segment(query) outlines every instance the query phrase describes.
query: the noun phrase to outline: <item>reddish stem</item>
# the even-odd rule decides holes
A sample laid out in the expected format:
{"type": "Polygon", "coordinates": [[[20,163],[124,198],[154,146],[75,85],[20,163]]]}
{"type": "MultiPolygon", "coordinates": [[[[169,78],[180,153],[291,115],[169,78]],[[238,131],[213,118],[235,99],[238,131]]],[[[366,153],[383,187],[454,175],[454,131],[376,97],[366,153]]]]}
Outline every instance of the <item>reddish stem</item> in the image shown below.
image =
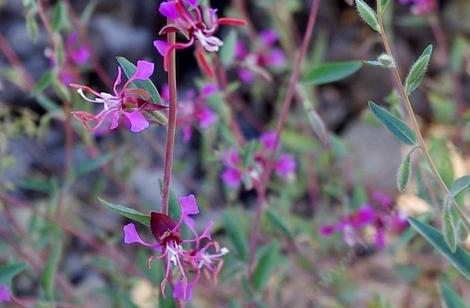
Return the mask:
{"type": "Polygon", "coordinates": [[[297,57],[293,72],[290,79],[287,93],[284,99],[276,129],[276,136],[273,148],[269,155],[265,170],[262,173],[259,187],[257,191],[258,195],[255,218],[249,242],[248,278],[251,279],[254,265],[257,242],[260,226],[261,218],[265,207],[267,187],[273,171],[275,156],[279,143],[280,135],[284,127],[296,90],[296,86],[300,76],[302,63],[310,43],[320,3],[320,0],[312,0],[312,2],[306,31],[304,35],[300,51],[297,57]]]}
{"type": "MultiPolygon", "coordinates": [[[[169,203],[170,184],[174,152],[174,146],[176,127],[177,90],[175,50],[174,50],[169,54],[168,80],[170,96],[169,105],[168,129],[167,134],[165,155],[164,168],[164,173],[162,193],[162,201],[161,212],[168,215],[169,203]]],[[[175,33],[169,33],[167,37],[168,44],[171,45],[175,44],[175,33]]],[[[170,23],[169,19],[168,23],[170,23]]]]}

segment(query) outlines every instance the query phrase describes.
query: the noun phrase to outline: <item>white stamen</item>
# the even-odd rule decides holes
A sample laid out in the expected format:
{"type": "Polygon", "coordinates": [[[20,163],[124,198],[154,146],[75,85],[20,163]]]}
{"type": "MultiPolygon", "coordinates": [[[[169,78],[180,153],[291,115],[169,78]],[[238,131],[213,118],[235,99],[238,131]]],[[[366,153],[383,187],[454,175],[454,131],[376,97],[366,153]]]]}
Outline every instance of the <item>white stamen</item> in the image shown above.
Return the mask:
{"type": "Polygon", "coordinates": [[[218,52],[220,47],[223,45],[223,41],[222,41],[218,38],[214,36],[208,36],[204,34],[201,30],[198,30],[194,32],[194,36],[200,41],[204,49],[208,52],[218,52]]]}

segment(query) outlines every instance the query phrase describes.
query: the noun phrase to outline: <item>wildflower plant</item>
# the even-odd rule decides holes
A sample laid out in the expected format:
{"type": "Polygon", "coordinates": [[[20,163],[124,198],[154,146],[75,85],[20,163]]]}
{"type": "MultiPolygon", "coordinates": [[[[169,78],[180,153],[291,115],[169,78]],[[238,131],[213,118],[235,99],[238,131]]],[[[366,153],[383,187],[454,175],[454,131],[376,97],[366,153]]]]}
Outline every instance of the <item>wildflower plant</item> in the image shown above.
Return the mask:
{"type": "MultiPolygon", "coordinates": [[[[461,33],[448,37],[437,0],[397,0],[395,4],[409,7],[414,21],[425,22],[438,46],[425,46],[404,77],[401,70],[406,59],[399,57],[388,34],[389,27],[398,27],[396,44],[406,44],[408,37],[399,37],[410,25],[393,20],[403,9],[392,12],[392,0],[346,0],[349,6],[321,0],[253,1],[166,0],[154,2],[146,15],[128,8],[149,8],[149,4],[126,1],[119,5],[120,23],[137,20],[138,27],[117,27],[106,18],[108,3],[69,1],[23,0],[21,14],[38,56],[28,50],[17,50],[23,40],[10,43],[12,31],[0,31],[0,62],[0,93],[0,104],[14,96],[10,105],[0,110],[0,305],[70,307],[95,305],[180,307],[191,306],[237,307],[292,306],[354,306],[383,307],[415,304],[415,298],[434,306],[438,291],[445,307],[465,307],[464,296],[470,279],[468,237],[470,233],[469,204],[465,194],[470,189],[466,143],[470,140],[465,88],[470,44],[461,33]],[[402,155],[392,187],[387,184],[389,166],[402,155]],[[437,262],[425,245],[428,241],[449,263],[437,262]],[[184,59],[182,50],[193,50],[199,69],[184,59]],[[391,143],[374,125],[384,126],[399,142],[391,143]],[[398,293],[368,289],[376,282],[380,275],[380,283],[398,293]],[[365,95],[385,96],[384,104],[363,100],[365,95]],[[394,83],[374,82],[389,72],[394,83]],[[155,40],[137,33],[159,33],[155,40]],[[133,61],[110,52],[118,49],[133,61]],[[29,71],[42,65],[48,69],[44,72],[29,71]],[[146,27],[159,22],[159,30],[146,27]],[[400,154],[392,151],[400,141],[400,154]],[[422,119],[414,110],[427,113],[422,119]]],[[[0,9],[8,8],[0,28],[11,21],[16,5],[0,2],[0,9]]],[[[419,46],[418,31],[410,31],[411,46],[419,46]]]]}

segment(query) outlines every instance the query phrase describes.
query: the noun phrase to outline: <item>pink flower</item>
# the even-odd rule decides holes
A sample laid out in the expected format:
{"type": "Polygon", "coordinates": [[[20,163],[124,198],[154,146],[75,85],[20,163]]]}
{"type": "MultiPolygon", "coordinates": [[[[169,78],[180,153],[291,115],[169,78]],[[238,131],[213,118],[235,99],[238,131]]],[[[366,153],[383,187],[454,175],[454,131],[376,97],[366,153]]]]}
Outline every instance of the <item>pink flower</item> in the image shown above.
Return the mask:
{"type": "Polygon", "coordinates": [[[222,163],[224,164],[225,168],[221,176],[224,183],[231,188],[236,188],[240,185],[242,180],[243,168],[241,164],[241,160],[238,154],[238,152],[235,148],[231,148],[222,154],[222,163]]]}
{"type": "Polygon", "coordinates": [[[165,107],[152,102],[150,96],[147,91],[137,88],[132,88],[131,83],[135,80],[148,80],[153,73],[154,69],[154,63],[141,60],[137,62],[137,68],[135,72],[118,91],[118,87],[121,83],[121,68],[119,68],[113,89],[113,94],[103,92],[99,93],[87,86],[75,84],[70,84],[71,87],[76,88],[78,93],[89,103],[103,104],[103,110],[96,115],[83,111],[75,111],[71,113],[88,129],[95,131],[103,125],[111,130],[117,128],[121,118],[125,118],[130,124],[130,130],[135,133],[140,132],[148,127],[152,118],[150,114],[155,111],[164,109],[165,107]],[[92,94],[96,97],[92,100],[86,96],[84,92],[92,94]]]}
{"type": "Polygon", "coordinates": [[[212,220],[207,224],[202,233],[198,234],[195,229],[195,223],[191,216],[199,213],[199,209],[194,195],[185,196],[179,197],[179,202],[181,213],[179,221],[175,221],[167,215],[155,212],[151,212],[150,228],[155,241],[154,243],[149,243],[141,239],[133,223],[128,224],[123,228],[124,232],[124,244],[132,244],[136,243],[150,248],[154,251],[159,252],[160,256],[152,256],[149,260],[149,266],[154,258],[163,260],[165,268],[165,276],[161,283],[162,294],[165,296],[165,287],[171,276],[175,282],[175,286],[173,292],[173,297],[178,299],[187,301],[191,299],[193,287],[198,283],[201,272],[216,280],[223,263],[222,258],[229,251],[225,248],[220,248],[217,242],[211,240],[211,235],[209,231],[212,226],[212,220]],[[193,238],[187,239],[181,239],[181,229],[182,224],[186,225],[193,235],[193,238]],[[195,247],[191,249],[183,247],[191,243],[195,247]],[[207,240],[206,245],[201,245],[201,240],[207,240]],[[211,247],[213,252],[209,252],[211,247]]]}
{"type": "Polygon", "coordinates": [[[293,155],[287,154],[282,154],[276,162],[275,167],[276,172],[281,176],[284,177],[288,177],[293,174],[296,168],[296,162],[292,156],[293,155]]]}
{"type": "Polygon", "coordinates": [[[259,74],[268,80],[272,79],[268,71],[274,68],[281,68],[285,66],[286,60],[284,52],[280,48],[274,47],[278,40],[278,36],[276,32],[270,29],[262,31],[259,35],[260,39],[260,48],[258,48],[252,52],[249,52],[244,42],[239,40],[237,43],[235,52],[236,58],[240,64],[238,71],[239,78],[245,83],[250,83],[255,79],[255,75],[259,74]]]}
{"type": "MultiPolygon", "coordinates": [[[[336,232],[343,232],[344,240],[348,245],[352,246],[360,242],[361,236],[361,232],[365,227],[370,226],[375,229],[375,238],[374,242],[376,247],[380,249],[385,246],[385,233],[388,231],[399,233],[403,231],[408,226],[406,218],[401,212],[392,209],[391,205],[386,207],[378,201],[379,205],[375,207],[370,204],[366,204],[350,214],[340,218],[338,223],[325,225],[320,228],[320,234],[324,236],[329,236],[336,232]]],[[[375,200],[380,195],[380,202],[390,197],[375,192],[373,195],[375,200]]]]}
{"type": "Polygon", "coordinates": [[[425,15],[434,12],[437,8],[437,1],[435,0],[400,0],[401,5],[402,4],[411,4],[411,10],[413,14],[418,15],[425,15]]]}
{"type": "Polygon", "coordinates": [[[62,83],[66,85],[75,81],[79,79],[80,71],[79,72],[80,67],[86,64],[89,60],[91,53],[89,46],[80,42],[78,33],[74,32],[67,37],[64,46],[65,60],[61,68],[59,73],[59,77],[62,83]]]}
{"type": "Polygon", "coordinates": [[[12,301],[11,300],[11,296],[10,298],[9,290],[8,286],[1,284],[0,285],[0,303],[4,303],[12,301]]]}
{"type": "Polygon", "coordinates": [[[232,18],[218,18],[216,14],[217,10],[203,7],[198,5],[198,1],[192,0],[169,0],[161,3],[158,11],[172,22],[160,30],[160,34],[165,34],[173,32],[179,32],[188,40],[184,43],[176,43],[169,46],[166,41],[158,40],[154,41],[154,45],[160,54],[165,57],[164,64],[165,71],[168,69],[168,64],[169,54],[176,49],[183,49],[188,48],[198,42],[198,60],[205,71],[210,76],[214,75],[200,49],[210,52],[218,52],[224,42],[214,35],[220,25],[242,26],[246,24],[244,20],[232,18]]]}

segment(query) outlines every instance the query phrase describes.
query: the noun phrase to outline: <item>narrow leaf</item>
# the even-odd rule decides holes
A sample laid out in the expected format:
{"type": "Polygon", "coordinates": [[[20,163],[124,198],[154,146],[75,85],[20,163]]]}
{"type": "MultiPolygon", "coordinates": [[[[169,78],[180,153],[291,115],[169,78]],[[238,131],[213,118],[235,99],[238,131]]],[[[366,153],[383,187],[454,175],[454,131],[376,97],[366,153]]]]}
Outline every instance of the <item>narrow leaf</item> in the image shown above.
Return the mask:
{"type": "Polygon", "coordinates": [[[61,238],[55,240],[49,254],[49,256],[41,276],[41,285],[44,291],[47,300],[53,300],[55,296],[54,297],[55,283],[55,278],[60,259],[62,254],[63,244],[61,238]]]}
{"type": "Polygon", "coordinates": [[[68,24],[67,8],[63,1],[59,1],[56,5],[54,11],[54,13],[51,25],[54,32],[58,32],[58,31],[62,30],[62,28],[68,24]]]}
{"type": "Polygon", "coordinates": [[[235,54],[237,38],[237,32],[233,30],[232,29],[224,40],[224,44],[221,49],[220,52],[220,57],[221,61],[224,66],[228,66],[233,63],[234,57],[235,59],[235,54]]]}
{"type": "MultiPolygon", "coordinates": [[[[134,80],[132,83],[135,87],[143,89],[147,91],[151,96],[153,103],[157,104],[161,104],[162,102],[160,95],[157,89],[151,80],[147,79],[148,80],[134,80]]],[[[129,78],[134,74],[137,68],[136,66],[124,57],[116,57],[119,64],[123,70],[126,76],[129,78]]]]}
{"type": "Polygon", "coordinates": [[[223,216],[224,226],[232,243],[236,250],[240,258],[245,261],[248,259],[248,247],[246,234],[244,233],[242,228],[239,226],[235,220],[234,215],[226,211],[223,216]]]}
{"type": "Polygon", "coordinates": [[[358,71],[363,65],[362,61],[347,61],[345,62],[337,62],[321,64],[317,66],[315,66],[312,70],[308,72],[303,80],[304,83],[308,85],[320,85],[329,83],[341,80],[352,75],[358,71]]]}
{"type": "Polygon", "coordinates": [[[51,70],[49,70],[42,75],[32,91],[32,93],[33,95],[39,93],[43,91],[52,83],[53,79],[53,75],[51,70]]]}
{"type": "Polygon", "coordinates": [[[379,106],[375,103],[369,100],[369,107],[373,113],[382,124],[388,129],[402,142],[409,145],[416,145],[416,140],[415,133],[409,128],[407,124],[402,121],[394,115],[385,109],[379,106]]]}
{"type": "Polygon", "coordinates": [[[119,214],[120,215],[130,219],[134,221],[149,227],[150,225],[150,216],[142,213],[134,209],[123,206],[110,203],[98,197],[99,202],[103,205],[113,210],[119,214]]]}
{"type": "Polygon", "coordinates": [[[256,290],[263,291],[266,287],[270,277],[271,277],[278,263],[279,255],[279,245],[277,242],[273,242],[264,250],[257,263],[257,265],[253,273],[253,284],[256,290]]]}
{"type": "Polygon", "coordinates": [[[466,308],[467,306],[457,292],[453,289],[446,283],[444,282],[440,282],[439,285],[439,289],[441,297],[441,299],[445,308],[466,308]]]}
{"type": "Polygon", "coordinates": [[[405,86],[406,93],[409,95],[415,90],[417,89],[423,79],[425,74],[431,57],[432,51],[432,45],[429,45],[423,52],[421,55],[412,66],[408,75],[406,79],[405,86]]]}
{"type": "Polygon", "coordinates": [[[466,175],[462,177],[461,177],[454,181],[454,182],[450,188],[451,196],[453,198],[454,198],[462,192],[470,188],[470,175],[466,175]]]}
{"type": "Polygon", "coordinates": [[[360,16],[372,29],[378,32],[380,32],[380,27],[378,21],[377,16],[373,9],[362,0],[356,0],[356,6],[360,16]]]}
{"type": "Polygon", "coordinates": [[[439,231],[432,227],[427,224],[421,222],[413,217],[409,217],[408,220],[411,226],[419,233],[441,253],[462,275],[470,281],[470,254],[462,248],[458,246],[455,252],[452,252],[446,243],[444,237],[439,231]]]}
{"type": "Polygon", "coordinates": [[[401,192],[405,190],[409,182],[411,170],[410,166],[411,164],[411,156],[412,152],[409,152],[405,157],[402,162],[398,170],[397,175],[397,186],[399,191],[401,192]]]}
{"type": "Polygon", "coordinates": [[[444,209],[443,218],[443,227],[442,225],[444,238],[447,244],[452,252],[455,253],[457,246],[458,237],[457,230],[458,221],[456,221],[456,217],[452,212],[453,208],[451,206],[447,205],[446,205],[444,209]]]}
{"type": "Polygon", "coordinates": [[[390,2],[390,0],[380,0],[381,12],[384,13],[388,6],[390,2]]]}

